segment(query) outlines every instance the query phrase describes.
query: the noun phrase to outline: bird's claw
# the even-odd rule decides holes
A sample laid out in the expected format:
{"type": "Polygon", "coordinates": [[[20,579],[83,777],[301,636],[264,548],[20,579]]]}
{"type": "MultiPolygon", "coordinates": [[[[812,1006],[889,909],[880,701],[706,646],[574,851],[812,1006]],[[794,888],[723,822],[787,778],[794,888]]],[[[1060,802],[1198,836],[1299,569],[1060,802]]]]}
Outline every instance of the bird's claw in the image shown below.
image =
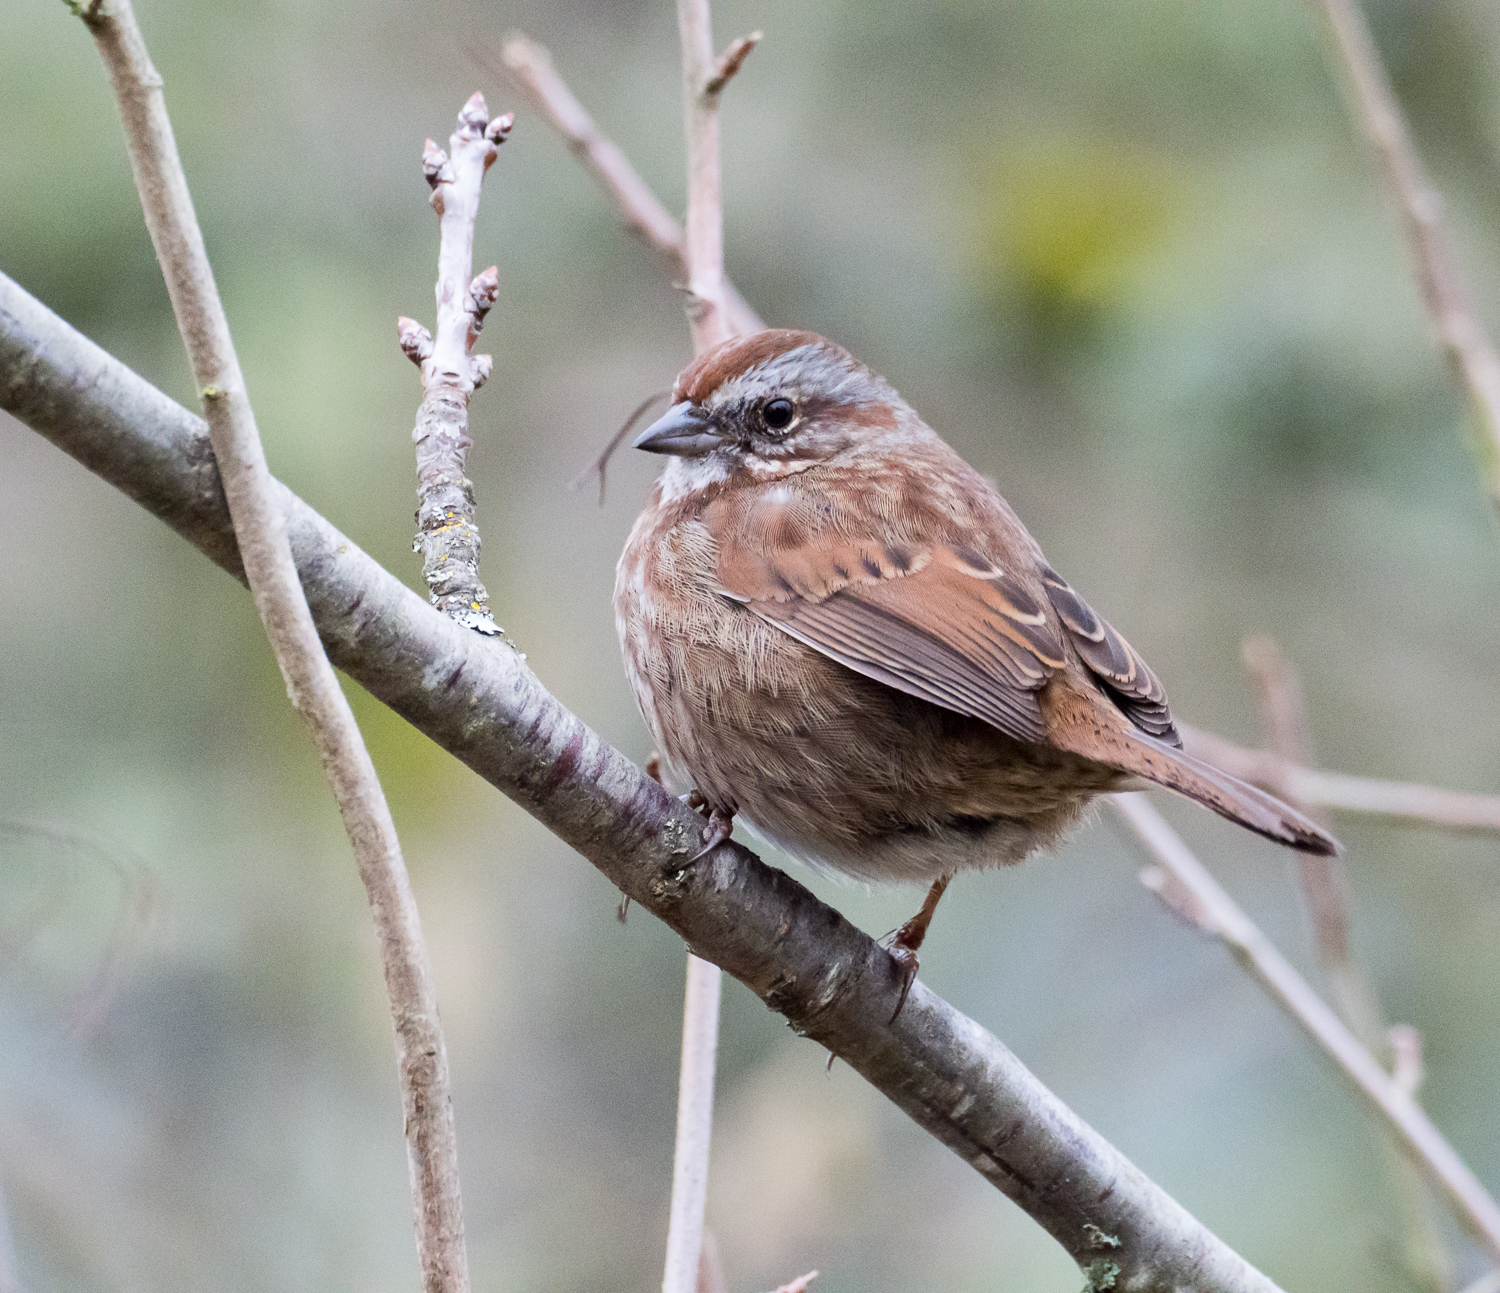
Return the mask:
{"type": "Polygon", "coordinates": [[[920,966],[920,962],[915,949],[901,942],[901,931],[897,931],[896,936],[889,947],[888,952],[902,980],[900,992],[896,1006],[888,1022],[888,1026],[893,1025],[902,1013],[920,966]]]}
{"type": "Polygon", "coordinates": [[[730,838],[733,828],[733,812],[728,812],[714,807],[709,816],[708,822],[702,833],[704,847],[688,861],[695,862],[709,853],[719,845],[730,838]]]}

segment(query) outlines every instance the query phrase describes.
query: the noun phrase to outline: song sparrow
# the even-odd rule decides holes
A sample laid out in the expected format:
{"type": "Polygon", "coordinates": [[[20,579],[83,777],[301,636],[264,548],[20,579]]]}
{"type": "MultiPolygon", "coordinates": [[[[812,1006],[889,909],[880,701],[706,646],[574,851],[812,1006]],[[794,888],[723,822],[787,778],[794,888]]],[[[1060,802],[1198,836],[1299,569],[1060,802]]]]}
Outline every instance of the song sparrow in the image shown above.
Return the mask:
{"type": "Polygon", "coordinates": [[[892,950],[905,971],[903,1001],[932,910],[955,871],[1014,863],[1059,839],[1094,796],[1146,780],[1170,788],[1281,844],[1326,855],[1339,847],[1320,827],[1267,794],[1183,753],[1162,686],[1144,660],[1047,564],[1038,545],[997,490],[939,438],[887,383],[838,346],[812,333],[774,329],[728,342],[700,356],[676,379],[673,408],[635,441],[636,447],[671,457],[617,565],[614,605],[628,679],[672,779],[693,786],[711,811],[707,847],[727,836],[735,817],[794,856],[869,881],[931,881],[924,909],[897,933],[892,950]]]}

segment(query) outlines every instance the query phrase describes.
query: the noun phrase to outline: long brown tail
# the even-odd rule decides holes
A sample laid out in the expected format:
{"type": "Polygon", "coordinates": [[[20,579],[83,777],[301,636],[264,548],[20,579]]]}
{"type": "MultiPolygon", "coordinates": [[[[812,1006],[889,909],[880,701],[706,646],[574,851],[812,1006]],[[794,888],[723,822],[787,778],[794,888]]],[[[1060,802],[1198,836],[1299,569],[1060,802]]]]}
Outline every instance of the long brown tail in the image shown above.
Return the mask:
{"type": "Polygon", "coordinates": [[[1178,793],[1251,830],[1287,847],[1330,857],[1342,851],[1339,842],[1304,815],[1269,794],[1209,764],[1141,733],[1116,733],[1108,762],[1178,793]]]}

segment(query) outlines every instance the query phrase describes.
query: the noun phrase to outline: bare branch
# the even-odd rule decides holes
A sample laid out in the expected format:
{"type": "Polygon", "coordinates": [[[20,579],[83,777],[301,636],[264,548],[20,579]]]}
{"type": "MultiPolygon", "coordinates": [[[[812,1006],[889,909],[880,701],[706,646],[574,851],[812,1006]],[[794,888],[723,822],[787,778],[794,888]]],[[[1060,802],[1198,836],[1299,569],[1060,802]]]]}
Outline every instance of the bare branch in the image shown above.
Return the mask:
{"type": "Polygon", "coordinates": [[[676,0],[682,48],[683,101],[687,149],[688,195],[685,221],[686,305],[695,356],[734,335],[724,310],[725,293],[718,96],[708,91],[715,70],[709,0],[676,0]]]}
{"type": "MultiPolygon", "coordinates": [[[[1340,1014],[1366,1048],[1383,1060],[1387,1051],[1386,1027],[1377,1001],[1352,959],[1344,878],[1336,858],[1297,853],[1296,861],[1303,899],[1313,927],[1315,949],[1340,1014]]],[[[1299,676],[1276,642],[1268,637],[1251,637],[1242,644],[1242,657],[1258,691],[1272,754],[1277,764],[1274,792],[1299,809],[1312,809],[1300,801],[1288,783],[1287,768],[1310,763],[1306,714],[1299,676]]]]}
{"type": "Polygon", "coordinates": [[[468,1286],[456,1151],[445,1048],[415,902],[383,791],[346,700],[317,636],[289,544],[284,513],[266,461],[167,115],[160,76],[152,64],[128,0],[111,0],[81,13],[108,68],[124,125],[129,155],[149,230],[202,397],[211,445],[244,571],[294,706],[308,723],[349,835],[374,918],[395,1029],[419,1252],[425,1290],[464,1293],[468,1286]]]}
{"type": "Polygon", "coordinates": [[[430,201],[440,220],[436,333],[432,335],[410,318],[398,319],[398,338],[403,352],[420,366],[425,397],[417,413],[413,436],[416,449],[419,501],[414,549],[422,554],[423,572],[434,605],[466,627],[487,635],[499,635],[478,570],[481,547],[473,487],[465,472],[466,451],[472,446],[467,419],[469,397],[491,375],[492,356],[469,354],[498,295],[498,270],[493,266],[471,279],[474,237],[482,180],[514,123],[509,113],[490,121],[484,97],[476,91],[460,111],[447,154],[429,138],[423,151],[423,172],[432,190],[430,201]]]}
{"type": "MultiPolygon", "coordinates": [[[[708,88],[713,74],[710,0],[677,0],[681,53],[688,195],[684,256],[687,272],[685,305],[695,357],[734,335],[725,308],[718,96],[708,88]]],[[[698,1282],[709,1167],[721,985],[720,968],[695,956],[689,949],[672,1192],[662,1293],[694,1293],[698,1282]]],[[[739,52],[741,62],[752,45],[739,52]]]]}
{"type": "Polygon", "coordinates": [[[1143,794],[1110,795],[1110,801],[1158,863],[1142,872],[1141,882],[1158,894],[1176,915],[1219,937],[1246,970],[1336,1064],[1465,1228],[1492,1257],[1500,1257],[1500,1208],[1411,1097],[1381,1066],[1215,881],[1143,794]]]}
{"type": "MultiPolygon", "coordinates": [[[[629,232],[639,238],[655,255],[669,281],[681,285],[690,281],[685,256],[685,240],[682,226],[657,199],[615,143],[604,135],[555,70],[545,48],[517,33],[505,41],[500,58],[511,84],[561,137],[597,183],[629,232]]],[[[766,326],[732,286],[725,283],[725,305],[733,332],[743,334],[759,331],[766,326]]]]}
{"type": "MultiPolygon", "coordinates": [[[[703,822],[552,698],[517,653],[499,649],[438,613],[279,484],[276,489],[311,605],[331,658],[370,692],[521,805],[602,870],[608,879],[787,1018],[795,1030],[837,1055],[1036,1219],[1085,1270],[1102,1260],[1119,1288],[1205,1293],[1274,1293],[1276,1286],[1223,1244],[1051,1093],[995,1038],[917,981],[897,1022],[889,1023],[902,983],[885,950],[792,880],[731,843],[689,866],[703,822]]],[[[146,507],[233,574],[243,574],[203,424],[84,338],[0,274],[0,405],[146,507]]]]}
{"type": "MultiPolygon", "coordinates": [[[[1298,852],[1295,858],[1304,904],[1312,926],[1315,950],[1340,1017],[1367,1051],[1379,1061],[1395,1063],[1395,1082],[1411,1098],[1420,1076],[1420,1039],[1414,1028],[1387,1029],[1377,994],[1353,957],[1345,879],[1339,859],[1298,852]],[[1402,1073],[1391,1039],[1398,1035],[1403,1039],[1407,1072],[1402,1073]]],[[[1273,638],[1252,636],[1242,644],[1242,657],[1258,691],[1271,751],[1278,763],[1276,792],[1297,808],[1307,809],[1288,788],[1286,768],[1311,762],[1311,746],[1305,703],[1298,671],[1273,638]]],[[[1447,1256],[1429,1198],[1415,1167],[1385,1141],[1387,1169],[1401,1217],[1401,1246],[1406,1272],[1418,1287],[1430,1293],[1446,1293],[1451,1286],[1447,1256]]]]}
{"type": "Polygon", "coordinates": [[[690,953],[688,957],[671,1204],[663,1289],[665,1293],[694,1293],[699,1286],[714,1096],[714,1085],[722,974],[719,967],[690,953]]]}
{"type": "Polygon", "coordinates": [[[1393,822],[1434,827],[1464,833],[1500,835],[1500,796],[1473,795],[1410,783],[1392,782],[1285,764],[1270,752],[1246,749],[1213,734],[1179,724],[1186,751],[1237,776],[1273,791],[1284,790],[1287,797],[1307,806],[1385,818],[1393,822]]]}
{"type": "Polygon", "coordinates": [[[1455,373],[1467,391],[1478,426],[1475,446],[1478,470],[1493,507],[1500,509],[1500,360],[1472,308],[1451,251],[1443,223],[1442,200],[1429,179],[1412,142],[1398,102],[1356,0],[1323,0],[1340,56],[1353,86],[1351,109],[1377,150],[1390,194],[1401,215],[1414,261],[1422,296],[1455,373]]]}

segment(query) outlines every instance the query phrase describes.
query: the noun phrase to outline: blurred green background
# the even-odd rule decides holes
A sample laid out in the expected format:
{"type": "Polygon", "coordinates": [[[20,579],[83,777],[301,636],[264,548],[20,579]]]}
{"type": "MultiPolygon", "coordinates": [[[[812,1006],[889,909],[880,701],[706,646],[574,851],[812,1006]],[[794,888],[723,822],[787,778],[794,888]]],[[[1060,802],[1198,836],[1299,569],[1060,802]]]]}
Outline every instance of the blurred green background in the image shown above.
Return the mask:
{"type": "MultiPolygon", "coordinates": [[[[1303,0],[725,3],[715,11],[718,41],[759,26],[767,36],[725,99],[726,239],[731,275],[769,322],[821,329],[876,367],[1011,499],[1059,569],[1153,661],[1184,720],[1253,744],[1261,735],[1238,644],[1251,631],[1275,634],[1302,669],[1318,753],[1338,769],[1493,793],[1500,778],[1500,544],[1463,445],[1462,404],[1441,365],[1371,153],[1348,121],[1317,9],[1303,0]]],[[[410,1290],[417,1279],[389,1022],[365,904],[334,809],[243,591],[166,529],[17,423],[0,420],[0,1190],[21,1276],[31,1289],[410,1290]]],[[[683,197],[675,19],[669,3],[142,3],[138,12],[158,65],[274,471],[414,586],[412,421],[421,389],[394,341],[398,313],[431,320],[436,233],[418,158],[476,86],[520,119],[487,183],[475,256],[499,263],[502,293],[484,336],[497,371],[472,408],[484,572],[497,614],[562,701],[638,759],[649,749],[620,667],[609,600],[615,559],[658,463],[618,459],[604,508],[564,486],[641,396],[666,384],[689,355],[679,302],[561,146],[498,76],[500,37],[526,29],[673,209],[683,197]]],[[[609,883],[499,795],[351,686],[401,830],[438,976],[454,1076],[471,1263],[477,1290],[654,1288],[666,1229],[683,961],[681,941],[642,913],[618,926],[609,883]]],[[[1189,1209],[1290,1290],[1403,1289],[1391,1196],[1371,1125],[1327,1065],[1214,944],[1171,921],[1135,880],[1142,858],[1105,818],[1051,858],[957,882],[924,950],[923,978],[987,1027],[1189,1209]]],[[[820,1268],[819,1291],[1076,1290],[1077,1269],[1027,1217],[865,1085],[728,983],[709,1219],[737,1293],[820,1268]]],[[[172,395],[191,404],[192,384],[139,213],[106,81],[89,37],[57,0],[0,0],[0,268],[172,395]]],[[[1392,1015],[1425,1036],[1427,1108],[1481,1178],[1500,1190],[1500,846],[1341,819],[1359,951],[1392,1015]]],[[[1491,0],[1381,0],[1369,16],[1448,208],[1482,316],[1500,324],[1500,8],[1491,0]]],[[[1311,968],[1289,858],[1203,812],[1163,806],[1281,947],[1311,968]]],[[[816,882],[817,890],[876,935],[910,915],[919,895],[816,882]]],[[[1483,1267],[1445,1222],[1456,1284],[1483,1267]]]]}

